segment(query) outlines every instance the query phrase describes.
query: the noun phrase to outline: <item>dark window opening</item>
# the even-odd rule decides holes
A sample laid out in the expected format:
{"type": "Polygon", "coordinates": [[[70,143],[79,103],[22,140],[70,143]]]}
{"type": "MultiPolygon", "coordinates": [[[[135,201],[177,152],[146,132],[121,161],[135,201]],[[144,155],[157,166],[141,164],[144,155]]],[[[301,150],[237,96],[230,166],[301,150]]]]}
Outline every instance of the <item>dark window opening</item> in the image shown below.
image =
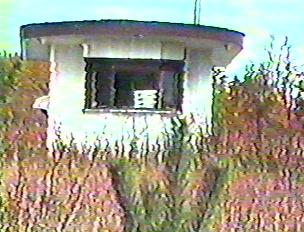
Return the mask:
{"type": "Polygon", "coordinates": [[[104,108],[115,109],[139,109],[162,110],[172,110],[181,111],[182,92],[182,81],[184,62],[179,60],[164,60],[142,59],[123,59],[101,58],[85,58],[86,64],[86,90],[85,109],[100,109],[104,108]]]}

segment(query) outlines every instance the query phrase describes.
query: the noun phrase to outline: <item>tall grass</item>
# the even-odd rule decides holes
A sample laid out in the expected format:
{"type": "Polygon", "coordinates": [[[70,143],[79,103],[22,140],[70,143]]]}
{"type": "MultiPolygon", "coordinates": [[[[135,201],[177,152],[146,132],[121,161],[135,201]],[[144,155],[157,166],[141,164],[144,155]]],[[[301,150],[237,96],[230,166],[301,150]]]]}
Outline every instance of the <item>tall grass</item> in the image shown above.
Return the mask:
{"type": "MultiPolygon", "coordinates": [[[[271,51],[267,60],[262,64],[248,67],[243,80],[236,79],[228,84],[224,75],[220,83],[215,83],[214,135],[201,137],[194,152],[189,143],[191,136],[186,121],[182,118],[178,118],[171,122],[175,125],[174,133],[169,136],[173,144],[160,162],[153,158],[157,154],[147,153],[147,157],[138,158],[134,156],[117,158],[107,155],[108,149],[102,150],[99,146],[79,151],[72,140],[69,146],[63,143],[59,133],[53,152],[48,152],[43,144],[43,139],[37,140],[36,134],[42,132],[37,128],[24,129],[19,134],[14,131],[20,131],[21,121],[34,119],[13,109],[18,103],[14,100],[32,81],[27,82],[27,78],[18,79],[18,90],[4,94],[11,97],[12,103],[2,103],[6,110],[10,109],[12,114],[2,113],[1,117],[8,123],[3,132],[5,146],[3,160],[1,211],[2,229],[6,231],[160,231],[229,231],[241,228],[245,231],[299,231],[304,228],[304,224],[298,219],[304,215],[301,206],[304,202],[300,195],[304,194],[303,177],[304,159],[303,114],[299,108],[300,97],[296,98],[291,95],[290,88],[297,88],[301,91],[301,84],[296,85],[291,77],[302,78],[301,73],[290,62],[289,48],[286,42],[279,50],[280,55],[276,55],[271,51]],[[15,139],[16,143],[8,143],[8,138],[15,139]],[[286,207],[280,207],[283,201],[286,207]],[[288,218],[288,222],[281,218],[288,218]]],[[[37,73],[34,65],[13,75],[27,77],[37,73]]],[[[47,77],[38,86],[44,86],[48,75],[37,72],[47,77]]],[[[29,105],[32,99],[28,99],[23,103],[29,105]]]]}

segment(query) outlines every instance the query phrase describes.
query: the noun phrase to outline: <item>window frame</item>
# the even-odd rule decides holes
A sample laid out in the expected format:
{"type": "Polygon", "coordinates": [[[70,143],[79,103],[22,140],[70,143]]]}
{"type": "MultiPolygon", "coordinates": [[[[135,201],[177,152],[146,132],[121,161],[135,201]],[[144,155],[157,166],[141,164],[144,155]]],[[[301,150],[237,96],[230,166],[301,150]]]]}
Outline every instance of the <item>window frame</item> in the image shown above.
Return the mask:
{"type": "MultiPolygon", "coordinates": [[[[85,80],[85,102],[83,112],[131,112],[138,113],[153,112],[170,114],[173,113],[177,114],[182,113],[183,84],[185,63],[184,60],[153,59],[141,59],[119,58],[93,58],[85,57],[84,60],[86,65],[85,68],[86,73],[85,80]],[[156,73],[160,79],[162,71],[172,71],[174,81],[172,89],[174,92],[174,96],[173,96],[175,104],[174,108],[132,108],[134,107],[119,108],[114,106],[113,91],[115,79],[115,74],[127,70],[134,72],[156,73]],[[92,86],[95,84],[92,80],[92,73],[99,73],[105,72],[109,75],[112,82],[111,85],[112,90],[109,90],[111,99],[109,99],[110,103],[102,107],[95,107],[91,105],[94,98],[97,98],[96,91],[96,86],[92,86]]],[[[96,82],[96,75],[95,80],[96,82]]]]}

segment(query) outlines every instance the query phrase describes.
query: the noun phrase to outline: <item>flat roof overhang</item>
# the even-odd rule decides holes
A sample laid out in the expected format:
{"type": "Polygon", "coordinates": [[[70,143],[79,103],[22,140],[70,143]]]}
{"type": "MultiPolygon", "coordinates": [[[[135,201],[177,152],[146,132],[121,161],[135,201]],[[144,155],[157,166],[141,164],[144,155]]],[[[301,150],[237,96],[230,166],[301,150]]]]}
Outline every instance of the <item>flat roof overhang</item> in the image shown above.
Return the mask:
{"type": "Polygon", "coordinates": [[[107,36],[122,37],[130,36],[137,37],[154,37],[177,38],[184,38],[184,40],[197,41],[215,40],[220,42],[231,43],[242,49],[244,34],[239,32],[223,28],[200,25],[176,23],[160,22],[133,21],[131,20],[100,20],[98,21],[79,21],[61,22],[45,23],[22,25],[20,31],[21,39],[53,37],[72,36],[79,35],[80,37],[91,36],[99,36],[103,35],[107,36]]]}

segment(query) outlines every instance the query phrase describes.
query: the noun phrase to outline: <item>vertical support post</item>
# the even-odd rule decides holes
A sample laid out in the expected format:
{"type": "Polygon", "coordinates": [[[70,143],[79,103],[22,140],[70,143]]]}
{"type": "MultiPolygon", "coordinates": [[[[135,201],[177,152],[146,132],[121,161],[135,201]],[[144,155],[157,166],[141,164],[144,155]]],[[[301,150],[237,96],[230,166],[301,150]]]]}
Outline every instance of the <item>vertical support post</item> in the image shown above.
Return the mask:
{"type": "Polygon", "coordinates": [[[81,44],[83,51],[83,57],[89,57],[90,49],[90,45],[85,43],[84,43],[81,44]]]}

